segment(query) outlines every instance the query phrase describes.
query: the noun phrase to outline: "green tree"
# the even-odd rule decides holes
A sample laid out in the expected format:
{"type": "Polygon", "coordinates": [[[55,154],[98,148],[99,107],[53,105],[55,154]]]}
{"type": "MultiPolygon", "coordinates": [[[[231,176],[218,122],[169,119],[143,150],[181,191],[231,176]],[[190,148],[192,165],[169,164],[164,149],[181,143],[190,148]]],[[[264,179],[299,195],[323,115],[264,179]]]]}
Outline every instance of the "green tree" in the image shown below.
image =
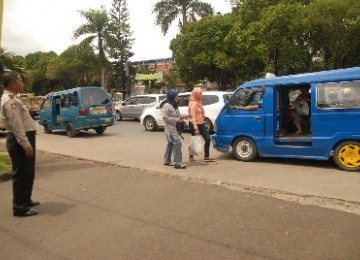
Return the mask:
{"type": "Polygon", "coordinates": [[[178,25],[180,29],[184,27],[188,22],[195,21],[200,17],[212,15],[214,11],[213,7],[209,4],[201,1],[195,0],[162,0],[154,5],[152,12],[156,14],[155,24],[161,26],[161,30],[163,33],[165,35],[173,21],[179,17],[179,23],[178,25]]]}
{"type": "Polygon", "coordinates": [[[164,74],[164,78],[162,82],[162,88],[163,86],[166,87],[168,89],[180,89],[182,88],[182,84],[179,73],[178,72],[176,67],[172,67],[168,72],[164,74]]]}
{"type": "Polygon", "coordinates": [[[302,37],[303,28],[302,19],[303,19],[302,14],[303,6],[296,3],[289,4],[285,3],[279,3],[279,4],[267,7],[263,11],[260,19],[256,23],[259,29],[257,37],[261,40],[264,52],[263,54],[267,64],[267,70],[272,72],[276,75],[281,75],[308,71],[311,67],[311,56],[307,49],[302,37]]]}
{"type": "Polygon", "coordinates": [[[79,11],[80,15],[88,21],[75,30],[74,35],[75,40],[81,36],[86,36],[86,38],[80,43],[86,45],[90,45],[93,41],[97,40],[96,47],[98,51],[99,62],[101,71],[101,86],[106,89],[106,84],[105,80],[106,69],[108,64],[106,56],[107,42],[110,37],[108,29],[109,23],[109,19],[106,11],[105,11],[103,7],[99,10],[89,9],[87,10],[79,11]]]}
{"type": "Polygon", "coordinates": [[[59,56],[50,60],[46,76],[53,83],[53,88],[56,82],[56,89],[67,89],[72,88],[77,86],[81,86],[100,85],[100,79],[98,71],[99,64],[99,60],[92,47],[87,45],[73,45],[67,49],[59,56]]]}
{"type": "Polygon", "coordinates": [[[189,86],[194,82],[206,79],[212,82],[217,82],[220,89],[224,90],[232,87],[240,81],[249,78],[248,73],[255,76],[262,67],[262,63],[259,57],[255,55],[258,51],[250,44],[254,37],[247,38],[241,29],[235,30],[234,28],[241,28],[238,24],[238,18],[233,15],[219,16],[207,17],[195,23],[190,24],[182,30],[181,34],[171,41],[170,47],[173,52],[173,55],[176,61],[176,67],[182,80],[189,86]],[[239,40],[237,35],[240,31],[242,36],[239,40]],[[234,27],[234,23],[239,26],[234,27]],[[247,42],[240,42],[242,40],[247,42]]]}
{"type": "Polygon", "coordinates": [[[24,58],[15,54],[11,52],[6,52],[4,49],[0,48],[0,60],[8,69],[16,71],[20,73],[21,74],[25,74],[26,65],[25,62],[24,58]]]}
{"type": "Polygon", "coordinates": [[[313,0],[306,8],[306,14],[307,16],[305,21],[308,27],[306,32],[309,50],[312,54],[314,59],[319,59],[323,61],[323,69],[334,69],[348,66],[359,65],[360,56],[359,52],[360,46],[359,40],[360,24],[360,0],[350,0],[346,1],[338,0],[313,0]],[[358,62],[352,62],[351,60],[354,60],[358,62]]]}
{"type": "Polygon", "coordinates": [[[31,53],[25,56],[25,60],[27,69],[27,73],[31,79],[29,83],[30,83],[30,87],[31,91],[38,95],[43,95],[47,93],[49,86],[53,85],[53,83],[47,76],[48,66],[52,59],[57,57],[57,53],[50,51],[52,52],[37,52],[31,53]]]}
{"type": "MultiPolygon", "coordinates": [[[[30,88],[30,84],[31,78],[27,75],[26,70],[26,64],[25,59],[21,56],[19,56],[11,52],[6,52],[4,49],[0,48],[0,60],[2,63],[3,67],[19,72],[22,77],[24,81],[25,89],[28,91],[30,88]]],[[[0,81],[0,85],[2,88],[2,84],[0,81]]]]}
{"type": "Polygon", "coordinates": [[[129,89],[128,83],[129,81],[129,66],[129,58],[133,56],[131,49],[133,43],[132,34],[130,27],[129,20],[129,13],[127,8],[127,4],[126,0],[113,0],[112,7],[109,14],[110,20],[109,28],[110,38],[108,43],[110,52],[109,50],[110,57],[113,61],[113,73],[111,73],[110,82],[112,83],[112,87],[116,89],[121,85],[121,89],[125,97],[129,89]]]}

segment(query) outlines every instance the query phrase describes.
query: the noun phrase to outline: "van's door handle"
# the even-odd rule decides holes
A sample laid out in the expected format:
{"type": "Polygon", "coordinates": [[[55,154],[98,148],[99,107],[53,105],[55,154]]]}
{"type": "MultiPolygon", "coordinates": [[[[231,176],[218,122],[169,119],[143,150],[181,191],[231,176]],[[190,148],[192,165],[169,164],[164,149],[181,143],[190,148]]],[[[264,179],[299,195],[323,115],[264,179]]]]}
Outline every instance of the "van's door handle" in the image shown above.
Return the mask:
{"type": "Polygon", "coordinates": [[[255,121],[256,120],[260,120],[262,118],[259,116],[254,116],[255,121]]]}

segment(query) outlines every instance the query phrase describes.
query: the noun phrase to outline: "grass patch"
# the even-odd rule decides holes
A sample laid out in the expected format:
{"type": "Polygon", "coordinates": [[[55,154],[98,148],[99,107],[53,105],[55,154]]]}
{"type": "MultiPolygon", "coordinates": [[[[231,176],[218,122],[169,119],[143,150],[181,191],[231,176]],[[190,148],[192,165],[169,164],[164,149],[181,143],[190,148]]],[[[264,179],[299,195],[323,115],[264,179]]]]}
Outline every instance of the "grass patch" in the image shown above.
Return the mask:
{"type": "Polygon", "coordinates": [[[6,153],[0,153],[0,176],[4,174],[8,174],[12,172],[12,165],[11,160],[8,154],[6,153]]]}

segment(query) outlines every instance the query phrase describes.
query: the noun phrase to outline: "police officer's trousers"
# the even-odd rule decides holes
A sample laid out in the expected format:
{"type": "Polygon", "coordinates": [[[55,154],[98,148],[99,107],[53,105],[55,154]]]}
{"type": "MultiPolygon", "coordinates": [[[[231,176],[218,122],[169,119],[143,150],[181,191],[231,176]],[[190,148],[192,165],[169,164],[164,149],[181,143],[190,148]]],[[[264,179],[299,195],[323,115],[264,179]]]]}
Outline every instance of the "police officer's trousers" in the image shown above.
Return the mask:
{"type": "MultiPolygon", "coordinates": [[[[27,157],[24,150],[17,142],[16,138],[12,133],[8,133],[6,144],[8,152],[10,156],[12,163],[13,177],[12,175],[13,183],[13,207],[26,206],[26,204],[30,202],[31,198],[34,180],[35,170],[35,155],[32,157],[27,157]]],[[[36,131],[32,131],[30,132],[26,132],[28,139],[34,150],[36,150],[35,141],[36,131]]]]}

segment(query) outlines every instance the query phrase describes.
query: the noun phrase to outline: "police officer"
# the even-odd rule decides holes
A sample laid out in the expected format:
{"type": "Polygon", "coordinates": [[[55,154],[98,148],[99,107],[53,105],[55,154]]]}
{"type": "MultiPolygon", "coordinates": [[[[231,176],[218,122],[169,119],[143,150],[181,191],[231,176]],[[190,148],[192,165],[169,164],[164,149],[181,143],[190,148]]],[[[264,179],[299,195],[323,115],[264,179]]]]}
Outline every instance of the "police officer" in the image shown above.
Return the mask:
{"type": "Polygon", "coordinates": [[[40,204],[38,202],[31,200],[35,170],[35,143],[36,127],[27,107],[21,100],[16,97],[17,94],[23,91],[23,84],[22,79],[19,73],[12,71],[6,71],[2,75],[4,90],[1,100],[1,116],[8,131],[6,143],[7,150],[11,158],[13,173],[13,215],[16,216],[23,217],[36,215],[38,212],[31,208],[40,204]]]}

